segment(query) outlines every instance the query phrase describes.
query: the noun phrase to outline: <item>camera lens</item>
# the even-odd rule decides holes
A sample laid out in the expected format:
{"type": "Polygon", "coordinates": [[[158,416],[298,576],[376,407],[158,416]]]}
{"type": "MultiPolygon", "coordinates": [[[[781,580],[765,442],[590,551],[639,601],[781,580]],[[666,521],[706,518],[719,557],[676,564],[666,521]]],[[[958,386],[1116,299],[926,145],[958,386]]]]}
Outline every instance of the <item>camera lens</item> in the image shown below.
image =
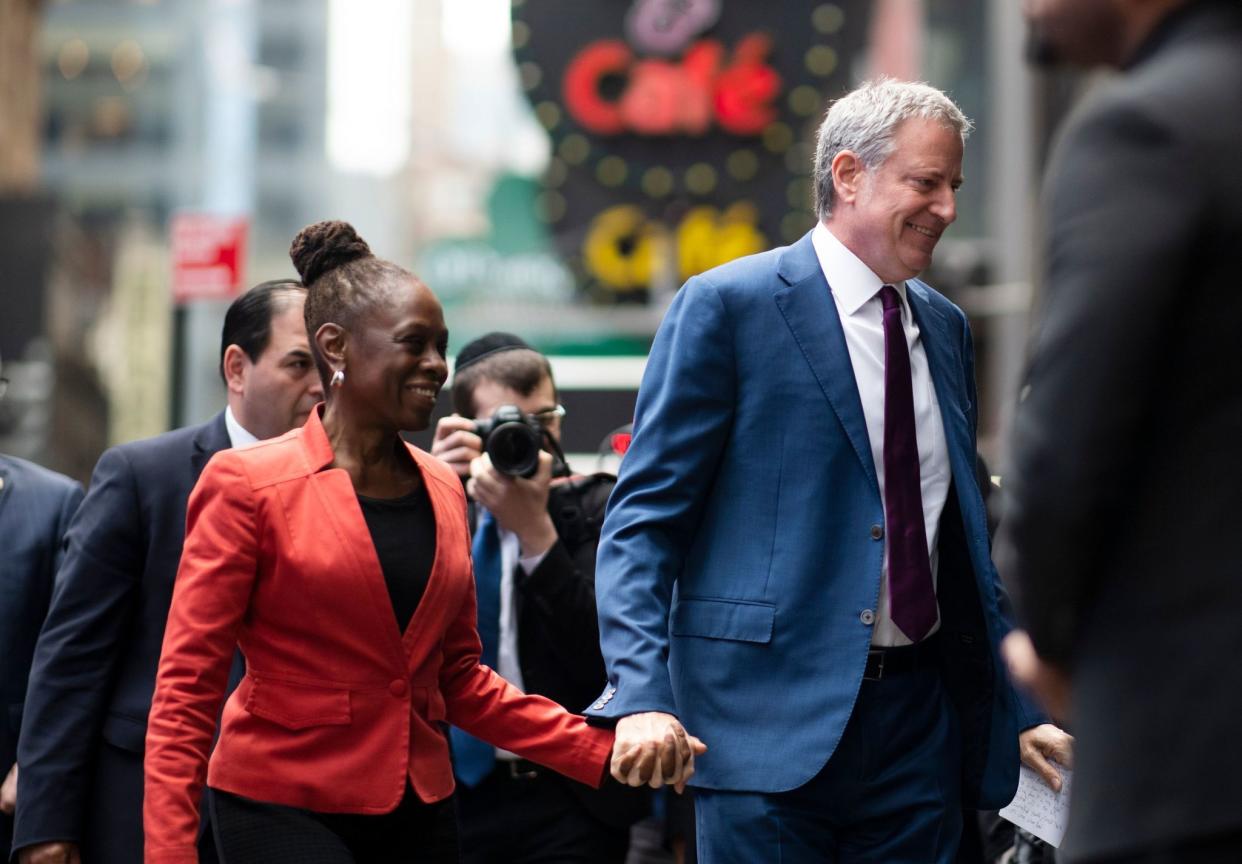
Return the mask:
{"type": "Polygon", "coordinates": [[[521,422],[507,422],[496,426],[487,438],[486,450],[495,468],[508,475],[528,477],[533,476],[537,468],[541,442],[539,434],[528,425],[521,422]]]}
{"type": "Polygon", "coordinates": [[[495,469],[510,476],[532,477],[536,472],[543,439],[543,429],[535,419],[525,414],[515,405],[501,405],[489,419],[477,421],[474,430],[483,440],[483,449],[488,454],[495,469]]]}

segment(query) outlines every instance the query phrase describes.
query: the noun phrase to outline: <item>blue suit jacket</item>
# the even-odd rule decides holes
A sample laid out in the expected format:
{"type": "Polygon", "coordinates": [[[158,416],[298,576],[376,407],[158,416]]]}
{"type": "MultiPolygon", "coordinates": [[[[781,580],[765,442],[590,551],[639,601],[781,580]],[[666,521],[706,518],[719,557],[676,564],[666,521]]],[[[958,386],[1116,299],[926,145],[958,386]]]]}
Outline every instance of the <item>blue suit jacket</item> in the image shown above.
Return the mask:
{"type": "MultiPolygon", "coordinates": [[[[67,526],[83,495],[80,483],[21,459],[0,454],[0,543],[5,551],[0,556],[0,778],[6,775],[14,762],[31,659],[38,633],[47,611],[67,526]]],[[[0,852],[7,853],[11,827],[11,817],[0,815],[0,852]]]]}
{"type": "Polygon", "coordinates": [[[35,653],[18,753],[20,767],[14,849],[51,839],[83,843],[83,859],[141,862],[142,766],[146,725],[171,595],[183,545],[188,497],[209,457],[230,444],[222,412],[209,422],[108,449],[97,463],[88,492],[68,530],[66,554],[35,653]],[[139,833],[135,844],[132,830],[91,823],[94,816],[123,813],[125,824],[139,833]],[[118,758],[98,759],[102,743],[113,747],[118,758]]]}
{"type": "MultiPolygon", "coordinates": [[[[883,546],[871,533],[884,517],[865,421],[839,318],[808,234],[795,244],[727,264],[690,280],[674,300],[654,342],[638,399],[634,436],[606,515],[597,568],[597,601],[610,685],[587,713],[606,719],[652,710],[674,713],[711,748],[697,763],[695,786],[774,793],[799,787],[817,774],[834,751],[851,714],[871,641],[870,613],[878,604],[883,546]]],[[[967,806],[996,807],[1009,802],[1017,782],[1017,731],[1028,723],[997,657],[997,644],[1010,628],[990,553],[984,506],[975,478],[976,409],[971,340],[964,314],[930,287],[911,279],[907,294],[925,346],[944,424],[953,479],[941,530],[938,598],[941,610],[946,682],[961,716],[964,742],[963,793],[967,806]]]]}

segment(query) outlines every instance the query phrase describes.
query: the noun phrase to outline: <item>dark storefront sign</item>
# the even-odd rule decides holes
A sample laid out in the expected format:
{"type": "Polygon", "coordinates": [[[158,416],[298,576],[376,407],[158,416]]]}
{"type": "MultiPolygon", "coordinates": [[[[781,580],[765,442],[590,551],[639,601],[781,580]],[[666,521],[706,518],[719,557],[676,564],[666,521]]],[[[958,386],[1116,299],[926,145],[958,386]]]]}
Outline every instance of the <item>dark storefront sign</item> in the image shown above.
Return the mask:
{"type": "Polygon", "coordinates": [[[762,2],[734,0],[514,0],[513,41],[523,88],[552,139],[553,155],[539,198],[539,213],[551,230],[559,254],[570,263],[580,290],[596,303],[645,302],[655,289],[672,290],[689,276],[734,258],[796,239],[813,224],[811,167],[815,131],[828,99],[848,88],[850,64],[866,41],[868,2],[762,2]]]}

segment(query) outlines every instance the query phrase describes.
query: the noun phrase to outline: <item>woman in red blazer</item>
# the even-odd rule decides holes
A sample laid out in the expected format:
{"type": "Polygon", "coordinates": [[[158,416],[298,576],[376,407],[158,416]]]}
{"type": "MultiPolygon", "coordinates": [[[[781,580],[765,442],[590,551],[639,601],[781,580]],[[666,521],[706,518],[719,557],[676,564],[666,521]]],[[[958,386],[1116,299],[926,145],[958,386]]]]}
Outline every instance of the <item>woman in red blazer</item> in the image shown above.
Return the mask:
{"type": "Polygon", "coordinates": [[[543,697],[524,695],[480,663],[464,493],[452,469],[400,440],[398,430],[426,428],[446,373],[446,327],[435,295],[405,270],[374,257],[348,224],[316,224],[300,232],[290,252],[309,290],[305,313],[321,374],[330,384],[327,402],[298,430],[249,448],[221,452],[208,464],[189,502],[186,540],[174,593],[148,726],[144,814],[147,862],[195,862],[203,779],[211,786],[218,845],[225,861],[333,861],[456,860],[453,785],[445,722],[590,785],[601,783],[614,738],[611,731],[595,728],[543,697]],[[224,707],[214,754],[211,746],[231,660],[238,646],[247,660],[247,674],[224,707]]]}

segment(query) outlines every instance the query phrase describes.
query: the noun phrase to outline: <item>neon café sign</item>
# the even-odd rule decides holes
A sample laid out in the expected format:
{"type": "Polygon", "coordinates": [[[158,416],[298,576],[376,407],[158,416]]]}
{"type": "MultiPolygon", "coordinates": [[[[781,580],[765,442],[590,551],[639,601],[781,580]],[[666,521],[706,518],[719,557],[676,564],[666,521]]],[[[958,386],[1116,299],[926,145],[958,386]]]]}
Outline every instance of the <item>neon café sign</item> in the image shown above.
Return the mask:
{"type": "MultiPolygon", "coordinates": [[[[724,0],[633,0],[624,19],[624,37],[593,38],[571,53],[557,82],[549,80],[543,92],[562,104],[551,109],[531,92],[538,116],[553,134],[554,148],[572,166],[552,192],[564,196],[582,193],[597,209],[562,219],[554,212],[545,217],[564,240],[573,237],[585,276],[615,297],[646,290],[671,257],[678,282],[710,267],[771,246],[761,224],[762,185],[777,184],[779,210],[809,209],[809,202],[787,203],[784,189],[791,176],[780,155],[793,141],[792,131],[780,121],[784,82],[773,61],[773,35],[760,28],[749,28],[728,42],[711,34],[722,17],[724,0]],[[652,144],[667,144],[668,161],[650,158],[652,144]],[[659,206],[673,195],[685,198],[686,207],[659,206]],[[784,135],[783,147],[771,146],[776,131],[784,135]],[[689,165],[675,163],[687,153],[696,155],[689,165]],[[728,185],[714,181],[727,175],[735,181],[728,185]],[[608,188],[582,190],[588,182],[608,188]]],[[[823,109],[818,90],[802,85],[801,91],[815,113],[823,109]]],[[[538,7],[536,0],[515,4],[515,20],[522,21],[522,6],[538,7]]]]}

